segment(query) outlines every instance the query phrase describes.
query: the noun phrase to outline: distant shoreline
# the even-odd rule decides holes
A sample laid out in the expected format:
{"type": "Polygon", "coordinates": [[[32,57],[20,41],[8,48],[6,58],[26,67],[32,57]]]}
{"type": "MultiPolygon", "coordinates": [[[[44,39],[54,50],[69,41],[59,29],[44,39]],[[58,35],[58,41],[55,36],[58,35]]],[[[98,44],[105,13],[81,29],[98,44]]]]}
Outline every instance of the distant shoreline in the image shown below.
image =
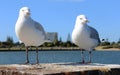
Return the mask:
{"type": "Polygon", "coordinates": [[[96,49],[96,51],[120,51],[120,49],[116,48],[110,48],[106,49],[96,49]]]}
{"type": "MultiPolygon", "coordinates": [[[[77,47],[39,47],[39,49],[38,47],[39,51],[79,51],[81,50],[77,47]]],[[[25,48],[0,48],[0,51],[25,51],[25,48]]],[[[120,51],[120,49],[118,48],[114,48],[102,49],[102,47],[98,46],[100,47],[96,47],[95,50],[96,51],[120,51]]],[[[33,51],[35,50],[35,48],[31,48],[28,50],[33,51]]]]}
{"type": "Polygon", "coordinates": [[[109,48],[103,49],[104,46],[99,46],[95,48],[95,50],[100,51],[120,51],[120,48],[109,48]]]}
{"type": "MultiPolygon", "coordinates": [[[[74,51],[72,50],[77,51],[81,50],[77,47],[68,47],[70,48],[66,47],[39,47],[38,50],[41,51],[74,51]]],[[[0,48],[0,51],[25,51],[25,48],[0,48]]],[[[36,48],[29,48],[29,51],[35,51],[36,48]]]]}

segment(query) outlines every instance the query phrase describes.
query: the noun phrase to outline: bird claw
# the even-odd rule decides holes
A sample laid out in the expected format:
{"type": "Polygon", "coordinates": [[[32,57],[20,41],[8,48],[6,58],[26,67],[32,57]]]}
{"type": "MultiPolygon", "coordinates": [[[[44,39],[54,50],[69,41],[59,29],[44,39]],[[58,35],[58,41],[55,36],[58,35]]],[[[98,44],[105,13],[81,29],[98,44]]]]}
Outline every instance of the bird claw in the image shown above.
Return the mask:
{"type": "Polygon", "coordinates": [[[38,60],[36,63],[37,64],[39,64],[38,60]]]}
{"type": "Polygon", "coordinates": [[[25,64],[29,64],[29,61],[26,61],[25,64]]]}

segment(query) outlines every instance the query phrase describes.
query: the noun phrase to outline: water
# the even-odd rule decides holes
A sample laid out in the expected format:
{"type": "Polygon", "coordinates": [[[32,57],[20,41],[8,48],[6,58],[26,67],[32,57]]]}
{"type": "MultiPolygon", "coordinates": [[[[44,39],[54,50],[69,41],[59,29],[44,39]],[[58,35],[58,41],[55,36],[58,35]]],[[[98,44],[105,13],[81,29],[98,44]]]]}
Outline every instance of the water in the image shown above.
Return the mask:
{"type": "MultiPolygon", "coordinates": [[[[80,62],[81,60],[81,52],[79,51],[39,51],[39,62],[42,63],[53,63],[68,62],[80,62]]],[[[92,54],[92,62],[95,63],[111,64],[120,64],[120,51],[93,51],[92,54]]],[[[26,58],[25,51],[1,51],[0,54],[0,64],[21,64],[25,62],[26,58]]],[[[34,51],[29,51],[29,55],[30,63],[35,63],[36,61],[36,52],[34,51]]],[[[88,61],[88,53],[87,51],[83,52],[85,53],[85,60],[88,61]]]]}

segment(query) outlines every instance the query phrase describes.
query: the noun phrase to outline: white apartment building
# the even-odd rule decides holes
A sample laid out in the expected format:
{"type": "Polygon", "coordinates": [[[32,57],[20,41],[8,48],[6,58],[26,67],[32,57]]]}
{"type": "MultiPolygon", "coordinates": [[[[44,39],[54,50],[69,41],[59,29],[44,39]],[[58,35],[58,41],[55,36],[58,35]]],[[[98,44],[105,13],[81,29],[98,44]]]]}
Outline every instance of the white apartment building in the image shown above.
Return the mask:
{"type": "Polygon", "coordinates": [[[58,33],[56,32],[47,32],[46,35],[47,33],[47,38],[53,42],[56,38],[58,41],[58,33]]]}

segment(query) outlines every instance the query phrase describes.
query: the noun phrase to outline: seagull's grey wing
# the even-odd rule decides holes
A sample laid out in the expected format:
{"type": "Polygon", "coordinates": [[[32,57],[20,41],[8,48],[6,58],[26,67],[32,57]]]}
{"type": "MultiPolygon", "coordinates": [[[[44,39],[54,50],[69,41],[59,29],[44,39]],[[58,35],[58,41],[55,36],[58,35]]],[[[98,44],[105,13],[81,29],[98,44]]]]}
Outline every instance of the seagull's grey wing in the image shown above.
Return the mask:
{"type": "Polygon", "coordinates": [[[45,37],[45,42],[51,42],[47,36],[46,37],[46,32],[45,32],[43,27],[42,26],[42,25],[37,22],[35,22],[35,28],[40,31],[42,32],[45,37]]]}
{"type": "Polygon", "coordinates": [[[43,32],[44,35],[45,33],[44,29],[40,23],[36,22],[35,21],[35,25],[34,23],[36,29],[42,32],[43,32]]]}
{"type": "Polygon", "coordinates": [[[98,40],[99,44],[100,42],[100,40],[99,35],[96,29],[93,28],[89,26],[90,32],[90,38],[92,38],[98,40]]]}

